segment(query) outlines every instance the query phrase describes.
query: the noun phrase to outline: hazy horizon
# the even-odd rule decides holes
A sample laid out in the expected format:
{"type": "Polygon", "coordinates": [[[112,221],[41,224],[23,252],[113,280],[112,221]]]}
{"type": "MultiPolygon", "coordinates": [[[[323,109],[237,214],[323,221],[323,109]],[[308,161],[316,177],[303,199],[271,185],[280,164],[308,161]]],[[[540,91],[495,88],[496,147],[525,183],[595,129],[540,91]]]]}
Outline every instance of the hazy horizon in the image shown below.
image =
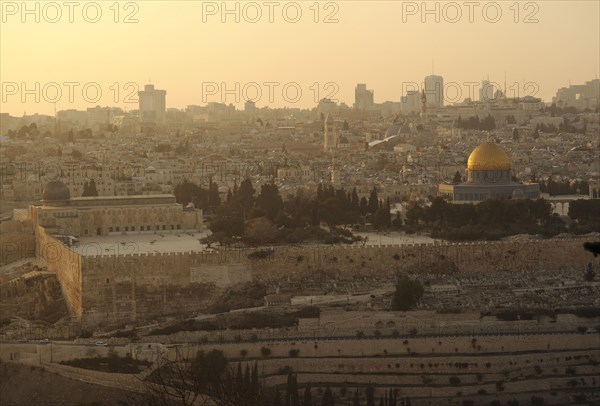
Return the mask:
{"type": "Polygon", "coordinates": [[[319,2],[319,16],[313,2],[280,2],[271,10],[262,2],[239,3],[227,2],[229,8],[239,7],[239,22],[234,22],[236,15],[222,15],[221,2],[182,1],[166,3],[162,1],[120,2],[117,16],[112,3],[81,2],[74,9],[69,23],[69,9],[58,1],[58,9],[49,2],[29,2],[32,11],[38,3],[39,14],[22,15],[21,2],[3,2],[0,47],[2,94],[1,111],[18,117],[26,113],[53,114],[54,110],[84,109],[98,105],[137,109],[137,102],[123,102],[129,94],[141,89],[150,81],[158,89],[167,90],[167,108],[182,108],[214,102],[227,102],[243,108],[243,88],[248,86],[250,98],[255,95],[252,83],[257,83],[263,93],[256,106],[313,108],[318,100],[329,95],[352,107],[356,83],[366,83],[368,89],[373,89],[375,102],[399,101],[409,82],[421,83],[427,74],[442,75],[445,83],[457,82],[463,92],[460,101],[468,96],[469,82],[479,82],[486,77],[504,87],[505,73],[510,97],[518,87],[520,96],[530,94],[549,102],[558,88],[597,79],[600,54],[599,1],[563,1],[519,2],[518,23],[513,2],[476,2],[471,23],[464,2],[428,2],[431,9],[438,4],[440,22],[435,22],[435,14],[423,15],[420,2],[364,1],[319,2]],[[238,103],[221,89],[209,96],[202,89],[209,82],[224,84],[231,90],[239,82],[238,103]],[[97,102],[88,102],[95,97],[82,97],[81,88],[87,83],[97,83],[103,94],[97,102]],[[283,96],[281,89],[287,83],[297,83],[303,94],[297,102],[283,96]],[[53,85],[47,88],[49,97],[43,97],[43,89],[50,83],[57,83],[63,93],[55,105],[46,100],[55,97],[53,85]],[[22,102],[22,82],[30,90],[39,82],[39,104],[32,93],[22,102]],[[269,100],[267,82],[276,82],[273,100],[269,100]],[[77,82],[71,103],[67,82],[77,82]],[[498,6],[503,13],[496,23],[490,23],[498,6]],[[84,21],[92,20],[98,8],[102,14],[96,23],[84,21]],[[296,23],[291,23],[298,8],[303,12],[296,23]],[[251,22],[259,9],[263,16],[256,22],[251,22]],[[463,16],[453,23],[457,10],[463,16]],[[16,94],[10,83],[19,84],[16,94]],[[127,18],[138,22],[124,23],[127,18]],[[269,10],[274,22],[269,22],[269,10]]]}

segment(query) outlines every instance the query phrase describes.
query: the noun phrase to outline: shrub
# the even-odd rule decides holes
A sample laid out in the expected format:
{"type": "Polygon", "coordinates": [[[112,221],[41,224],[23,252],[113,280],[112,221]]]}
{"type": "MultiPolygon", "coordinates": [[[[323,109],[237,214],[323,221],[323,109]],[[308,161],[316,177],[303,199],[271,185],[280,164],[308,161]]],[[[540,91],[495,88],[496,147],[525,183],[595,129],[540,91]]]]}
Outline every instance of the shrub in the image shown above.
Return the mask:
{"type": "Polygon", "coordinates": [[[457,376],[452,376],[449,378],[449,382],[452,386],[456,386],[460,385],[461,381],[459,377],[457,376]]]}
{"type": "Polygon", "coordinates": [[[264,347],[264,345],[260,350],[263,357],[267,357],[267,356],[271,355],[272,351],[268,347],[264,347]]]}
{"type": "Polygon", "coordinates": [[[539,406],[544,405],[544,398],[536,396],[532,396],[530,400],[532,406],[539,406]]]}

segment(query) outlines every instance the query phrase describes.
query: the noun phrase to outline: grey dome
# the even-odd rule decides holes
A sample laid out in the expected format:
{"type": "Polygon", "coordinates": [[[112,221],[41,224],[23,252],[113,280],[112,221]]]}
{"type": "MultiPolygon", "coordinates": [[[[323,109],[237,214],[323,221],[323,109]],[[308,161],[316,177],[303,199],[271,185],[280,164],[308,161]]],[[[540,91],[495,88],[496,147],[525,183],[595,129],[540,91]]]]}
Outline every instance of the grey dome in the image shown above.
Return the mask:
{"type": "Polygon", "coordinates": [[[55,201],[56,202],[62,202],[70,200],[70,193],[69,189],[63,182],[59,181],[51,181],[45,185],[42,195],[42,200],[49,202],[55,201]]]}

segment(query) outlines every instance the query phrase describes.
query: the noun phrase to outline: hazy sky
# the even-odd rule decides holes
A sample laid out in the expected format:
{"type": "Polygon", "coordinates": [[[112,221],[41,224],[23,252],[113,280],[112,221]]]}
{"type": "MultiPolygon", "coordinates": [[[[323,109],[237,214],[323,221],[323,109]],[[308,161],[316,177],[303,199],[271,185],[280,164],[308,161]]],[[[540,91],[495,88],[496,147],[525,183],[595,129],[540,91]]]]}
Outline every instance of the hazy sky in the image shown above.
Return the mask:
{"type": "Polygon", "coordinates": [[[183,108],[188,105],[223,101],[235,103],[236,96],[243,100],[244,95],[256,99],[258,89],[263,93],[256,106],[283,106],[314,107],[316,100],[334,93],[333,98],[353,105],[355,83],[364,83],[375,92],[375,101],[398,100],[409,82],[420,82],[433,70],[447,82],[456,82],[447,96],[458,98],[455,90],[460,89],[462,99],[468,96],[470,82],[480,82],[485,76],[503,85],[506,70],[510,96],[519,88],[521,95],[534,93],[548,102],[559,87],[582,83],[597,77],[600,57],[600,1],[472,2],[426,2],[432,14],[423,14],[422,2],[372,1],[226,2],[227,9],[238,9],[239,23],[235,13],[223,15],[223,2],[187,1],[120,1],[75,2],[73,8],[63,2],[26,2],[32,14],[23,14],[22,2],[2,1],[2,21],[0,27],[0,77],[2,84],[2,111],[15,115],[39,113],[51,114],[55,110],[114,105],[137,110],[137,103],[125,103],[126,96],[150,81],[159,89],[167,89],[167,107],[183,108]],[[302,96],[296,101],[296,89],[302,90],[302,96]],[[225,95],[222,83],[233,92],[225,95]],[[23,83],[32,94],[24,94],[23,83]],[[98,88],[103,95],[96,101],[98,88]],[[127,16],[134,22],[124,23],[127,16]]]}

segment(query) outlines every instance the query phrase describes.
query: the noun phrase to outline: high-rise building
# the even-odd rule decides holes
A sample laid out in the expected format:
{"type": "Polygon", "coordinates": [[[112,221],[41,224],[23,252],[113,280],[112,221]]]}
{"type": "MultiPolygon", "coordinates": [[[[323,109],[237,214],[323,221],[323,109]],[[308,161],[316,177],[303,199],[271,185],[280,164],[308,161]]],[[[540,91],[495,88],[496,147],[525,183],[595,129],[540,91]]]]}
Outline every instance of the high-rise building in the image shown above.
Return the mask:
{"type": "Polygon", "coordinates": [[[481,88],[479,90],[479,101],[482,102],[490,102],[494,100],[494,90],[493,85],[488,81],[490,80],[482,80],[481,84],[481,88]]]}
{"type": "Polygon", "coordinates": [[[408,113],[419,112],[421,108],[421,99],[422,93],[416,90],[414,91],[407,91],[406,97],[402,95],[400,105],[401,103],[401,112],[408,113]]]}
{"type": "Polygon", "coordinates": [[[600,106],[600,79],[596,79],[589,81],[582,85],[570,85],[567,89],[567,87],[560,88],[552,101],[560,107],[575,107],[581,110],[586,109],[584,108],[594,109],[600,106]]]}
{"type": "Polygon", "coordinates": [[[138,91],[139,103],[139,109],[140,121],[144,123],[162,123],[165,121],[166,107],[166,90],[155,90],[152,84],[145,85],[144,91],[138,91]]]}
{"type": "Polygon", "coordinates": [[[444,103],[444,93],[443,89],[444,85],[443,76],[431,75],[424,78],[424,90],[426,95],[427,103],[427,108],[439,108],[443,107],[444,103]]]}
{"type": "Polygon", "coordinates": [[[373,108],[374,104],[374,91],[366,89],[366,84],[357,84],[355,91],[355,99],[354,108],[357,110],[369,110],[373,108]]]}

